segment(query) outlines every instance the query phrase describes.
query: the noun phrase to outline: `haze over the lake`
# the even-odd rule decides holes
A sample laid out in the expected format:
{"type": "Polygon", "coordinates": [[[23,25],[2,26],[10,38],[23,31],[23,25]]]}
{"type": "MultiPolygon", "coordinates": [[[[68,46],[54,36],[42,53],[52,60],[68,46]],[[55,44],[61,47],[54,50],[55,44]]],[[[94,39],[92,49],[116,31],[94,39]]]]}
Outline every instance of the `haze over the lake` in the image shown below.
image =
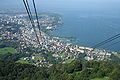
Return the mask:
{"type": "MultiPolygon", "coordinates": [[[[96,43],[104,40],[120,32],[120,0],[35,0],[37,5],[37,9],[42,12],[43,11],[47,12],[47,11],[55,13],[53,12],[55,12],[61,15],[62,15],[64,25],[60,27],[51,34],[62,36],[65,37],[76,37],[78,41],[74,44],[77,44],[83,46],[90,46],[96,44],[96,43]]],[[[25,10],[23,5],[22,0],[1,0],[0,3],[0,9],[21,9],[25,10]]],[[[120,43],[106,48],[105,47],[111,44],[111,43],[104,46],[103,47],[103,48],[118,51],[120,51],[120,43]]],[[[118,39],[112,42],[113,43],[120,40],[120,39],[118,39]]]]}
{"type": "MultiPolygon", "coordinates": [[[[105,8],[103,9],[108,9],[109,7],[109,11],[111,9],[116,9],[116,7],[119,7],[120,0],[35,0],[38,6],[43,9],[43,8],[46,9],[53,9],[53,10],[57,8],[57,9],[61,10],[59,9],[89,9],[94,10],[96,8],[101,9],[105,8]]],[[[9,8],[7,7],[11,8],[9,7],[14,8],[23,8],[23,5],[22,0],[1,0],[0,3],[0,8],[9,8]]]]}

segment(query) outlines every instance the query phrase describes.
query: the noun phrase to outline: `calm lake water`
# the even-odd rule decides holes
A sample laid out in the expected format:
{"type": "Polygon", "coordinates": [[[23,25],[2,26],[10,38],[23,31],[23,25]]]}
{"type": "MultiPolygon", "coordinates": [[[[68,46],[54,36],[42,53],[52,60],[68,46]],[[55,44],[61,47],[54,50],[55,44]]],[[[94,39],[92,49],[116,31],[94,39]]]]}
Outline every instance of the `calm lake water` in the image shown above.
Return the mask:
{"type": "MultiPolygon", "coordinates": [[[[109,38],[114,35],[118,34],[120,31],[120,16],[115,13],[109,15],[104,13],[100,13],[102,14],[95,12],[86,12],[82,11],[84,12],[78,11],[70,11],[72,12],[67,12],[62,15],[63,17],[63,24],[64,22],[63,26],[56,28],[58,29],[52,32],[55,35],[65,37],[75,37],[77,40],[78,41],[73,44],[75,44],[83,46],[87,46],[89,47],[108,38],[109,38]]],[[[106,46],[100,47],[102,48],[118,51],[120,51],[120,43],[117,44],[112,46],[108,47],[109,45],[114,43],[120,40],[120,38],[114,41],[109,44],[104,45],[106,46]]]]}
{"type": "MultiPolygon", "coordinates": [[[[63,25],[63,26],[56,28],[58,29],[52,32],[55,36],[68,37],[75,37],[77,40],[77,42],[73,43],[82,46],[87,46],[89,47],[110,37],[118,33],[120,33],[120,8],[119,3],[120,5],[120,0],[42,0],[36,0],[37,4],[37,9],[38,7],[39,12],[45,11],[46,12],[50,12],[57,13],[61,15],[62,15],[63,25]]],[[[10,8],[12,9],[17,8],[17,9],[19,8],[24,10],[23,3],[22,5],[22,0],[18,1],[19,0],[15,0],[9,4],[10,0],[1,0],[0,7],[1,9],[6,8],[6,9],[10,8]],[[8,1],[8,3],[5,2],[8,1]],[[7,6],[9,7],[6,7],[7,6]]],[[[115,42],[120,41],[120,38],[106,45],[101,47],[102,48],[110,50],[119,51],[120,51],[120,43],[110,46],[108,46],[115,42]]]]}

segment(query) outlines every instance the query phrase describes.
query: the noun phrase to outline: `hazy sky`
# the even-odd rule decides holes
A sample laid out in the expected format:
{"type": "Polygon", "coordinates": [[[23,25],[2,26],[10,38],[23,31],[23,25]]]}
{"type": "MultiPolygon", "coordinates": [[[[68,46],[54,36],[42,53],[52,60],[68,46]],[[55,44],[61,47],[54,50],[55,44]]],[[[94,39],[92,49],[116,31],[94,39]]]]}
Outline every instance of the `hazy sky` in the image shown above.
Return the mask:
{"type": "MultiPolygon", "coordinates": [[[[35,0],[37,5],[37,7],[46,8],[47,9],[48,8],[55,9],[53,8],[64,9],[76,9],[79,8],[77,9],[82,8],[99,8],[97,9],[102,8],[112,8],[119,7],[120,1],[120,0],[35,0]]],[[[15,9],[19,8],[23,8],[24,7],[22,1],[23,0],[0,0],[0,8],[3,8],[1,9],[6,8],[6,9],[13,8],[17,8],[15,9]]]]}
{"type": "MultiPolygon", "coordinates": [[[[91,11],[93,13],[97,13],[95,12],[102,14],[100,13],[105,13],[103,12],[107,13],[110,12],[108,13],[113,13],[120,14],[120,0],[35,0],[37,8],[38,11],[42,12],[46,11],[45,12],[49,11],[47,12],[56,12],[61,14],[67,12],[67,13],[70,12],[70,13],[75,11],[76,12],[81,11],[89,13],[91,11]]],[[[15,9],[19,10],[20,9],[25,10],[23,3],[23,0],[0,0],[0,10],[3,9],[8,9],[15,10],[13,9],[17,10],[15,9]]],[[[30,4],[32,0],[28,0],[29,2],[30,4]]],[[[31,6],[32,8],[34,7],[32,6],[31,6]]]]}

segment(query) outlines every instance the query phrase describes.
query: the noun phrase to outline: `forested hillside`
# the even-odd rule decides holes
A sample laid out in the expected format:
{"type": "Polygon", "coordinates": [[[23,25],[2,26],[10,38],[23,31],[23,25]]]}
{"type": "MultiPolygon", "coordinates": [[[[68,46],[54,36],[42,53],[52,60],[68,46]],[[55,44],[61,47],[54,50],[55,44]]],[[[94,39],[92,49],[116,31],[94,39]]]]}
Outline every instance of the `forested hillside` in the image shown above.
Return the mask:
{"type": "Polygon", "coordinates": [[[112,63],[102,62],[94,61],[86,62],[82,62],[77,60],[70,62],[72,63],[66,64],[57,64],[52,66],[48,68],[43,67],[39,68],[41,67],[37,67],[29,64],[23,64],[12,62],[4,61],[0,60],[0,80],[119,80],[120,78],[120,65],[112,63]]]}

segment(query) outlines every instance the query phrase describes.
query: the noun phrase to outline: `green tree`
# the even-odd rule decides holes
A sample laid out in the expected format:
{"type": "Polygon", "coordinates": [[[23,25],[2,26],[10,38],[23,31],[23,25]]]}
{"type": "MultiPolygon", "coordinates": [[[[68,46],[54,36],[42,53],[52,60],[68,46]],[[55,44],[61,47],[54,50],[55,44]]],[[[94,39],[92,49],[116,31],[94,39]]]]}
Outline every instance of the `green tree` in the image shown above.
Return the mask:
{"type": "Polygon", "coordinates": [[[113,80],[120,80],[120,68],[118,69],[119,68],[116,69],[111,73],[110,78],[113,80]]]}

